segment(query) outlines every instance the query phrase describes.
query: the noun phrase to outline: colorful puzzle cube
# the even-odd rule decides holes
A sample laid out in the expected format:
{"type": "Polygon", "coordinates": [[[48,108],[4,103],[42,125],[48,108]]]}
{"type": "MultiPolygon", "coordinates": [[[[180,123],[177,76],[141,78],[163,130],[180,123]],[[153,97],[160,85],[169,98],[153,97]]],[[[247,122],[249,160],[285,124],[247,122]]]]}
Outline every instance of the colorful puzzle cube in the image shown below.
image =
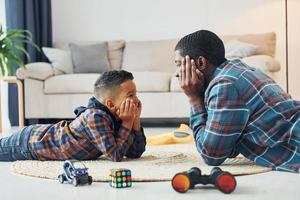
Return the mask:
{"type": "Polygon", "coordinates": [[[120,168],[122,169],[111,169],[110,172],[110,181],[109,183],[111,187],[117,188],[121,188],[130,187],[132,186],[131,177],[131,170],[127,169],[126,169],[120,168]]]}

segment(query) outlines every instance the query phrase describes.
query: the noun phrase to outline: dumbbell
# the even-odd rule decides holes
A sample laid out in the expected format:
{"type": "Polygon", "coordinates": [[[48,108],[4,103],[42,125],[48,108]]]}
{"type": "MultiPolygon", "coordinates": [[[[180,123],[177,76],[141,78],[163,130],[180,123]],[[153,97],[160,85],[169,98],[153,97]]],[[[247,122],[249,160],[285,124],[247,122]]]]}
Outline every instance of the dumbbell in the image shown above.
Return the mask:
{"type": "Polygon", "coordinates": [[[218,167],[214,167],[211,171],[210,175],[202,175],[200,169],[196,167],[194,167],[187,171],[175,174],[175,175],[172,180],[172,185],[173,189],[177,191],[177,192],[184,193],[188,191],[189,189],[193,189],[195,185],[200,184],[206,185],[207,184],[213,184],[218,189],[222,192],[228,194],[234,191],[236,186],[236,180],[234,176],[228,172],[227,171],[223,171],[218,167]]]}

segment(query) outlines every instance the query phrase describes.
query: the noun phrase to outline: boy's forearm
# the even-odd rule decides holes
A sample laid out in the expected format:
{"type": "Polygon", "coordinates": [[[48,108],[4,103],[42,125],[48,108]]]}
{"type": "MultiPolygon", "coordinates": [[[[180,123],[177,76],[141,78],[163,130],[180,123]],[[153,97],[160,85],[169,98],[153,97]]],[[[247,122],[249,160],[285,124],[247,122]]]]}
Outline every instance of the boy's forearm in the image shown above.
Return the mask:
{"type": "Polygon", "coordinates": [[[141,156],[145,151],[146,142],[146,138],[144,134],[144,133],[142,126],[139,132],[133,130],[132,134],[135,135],[134,140],[132,144],[126,153],[126,157],[131,158],[137,158],[141,157],[141,156]]]}
{"type": "Polygon", "coordinates": [[[130,131],[132,130],[133,126],[133,124],[129,122],[122,122],[122,126],[126,128],[130,131]]]}
{"type": "Polygon", "coordinates": [[[138,118],[134,120],[133,127],[132,127],[135,131],[140,132],[141,131],[141,127],[140,118],[138,118]]]}

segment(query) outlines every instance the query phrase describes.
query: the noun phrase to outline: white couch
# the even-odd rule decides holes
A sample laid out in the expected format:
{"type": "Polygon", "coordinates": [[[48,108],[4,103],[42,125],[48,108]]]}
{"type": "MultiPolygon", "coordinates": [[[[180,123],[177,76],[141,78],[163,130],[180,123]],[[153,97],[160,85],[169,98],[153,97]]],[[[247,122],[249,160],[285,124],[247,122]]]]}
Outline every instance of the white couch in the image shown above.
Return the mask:
{"type": "MultiPolygon", "coordinates": [[[[108,58],[111,65],[112,69],[124,69],[132,72],[134,76],[139,96],[143,104],[142,118],[187,118],[189,115],[189,105],[187,99],[180,89],[177,78],[173,76],[176,69],[174,62],[174,48],[178,40],[172,39],[173,40],[143,41],[108,41],[108,58]]],[[[86,104],[93,91],[93,83],[100,74],[79,74],[74,73],[64,74],[58,73],[53,64],[47,63],[33,63],[26,65],[26,69],[18,69],[17,74],[18,78],[24,79],[25,115],[25,119],[50,118],[74,118],[73,110],[78,106],[86,104]]],[[[266,33],[264,34],[259,34],[232,36],[220,36],[225,44],[233,39],[244,42],[256,45],[255,51],[252,56],[242,58],[245,62],[268,73],[273,73],[280,70],[280,64],[274,59],[276,40],[275,33],[266,33]]],[[[55,48],[67,50],[67,43],[55,44],[55,48]]]]}

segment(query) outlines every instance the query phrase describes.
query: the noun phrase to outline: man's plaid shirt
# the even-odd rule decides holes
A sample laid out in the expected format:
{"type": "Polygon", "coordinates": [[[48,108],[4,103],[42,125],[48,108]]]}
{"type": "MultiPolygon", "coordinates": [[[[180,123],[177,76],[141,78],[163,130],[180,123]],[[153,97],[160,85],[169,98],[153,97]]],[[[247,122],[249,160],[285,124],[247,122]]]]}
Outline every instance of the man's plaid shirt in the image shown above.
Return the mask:
{"type": "Polygon", "coordinates": [[[265,74],[248,66],[237,59],[224,63],[216,69],[210,82],[205,92],[204,100],[200,100],[191,107],[191,112],[190,125],[193,130],[198,150],[207,164],[214,165],[220,165],[226,158],[236,156],[239,152],[259,165],[271,167],[275,170],[279,170],[296,172],[300,172],[300,102],[294,100],[285,92],[272,80],[265,74]]]}

